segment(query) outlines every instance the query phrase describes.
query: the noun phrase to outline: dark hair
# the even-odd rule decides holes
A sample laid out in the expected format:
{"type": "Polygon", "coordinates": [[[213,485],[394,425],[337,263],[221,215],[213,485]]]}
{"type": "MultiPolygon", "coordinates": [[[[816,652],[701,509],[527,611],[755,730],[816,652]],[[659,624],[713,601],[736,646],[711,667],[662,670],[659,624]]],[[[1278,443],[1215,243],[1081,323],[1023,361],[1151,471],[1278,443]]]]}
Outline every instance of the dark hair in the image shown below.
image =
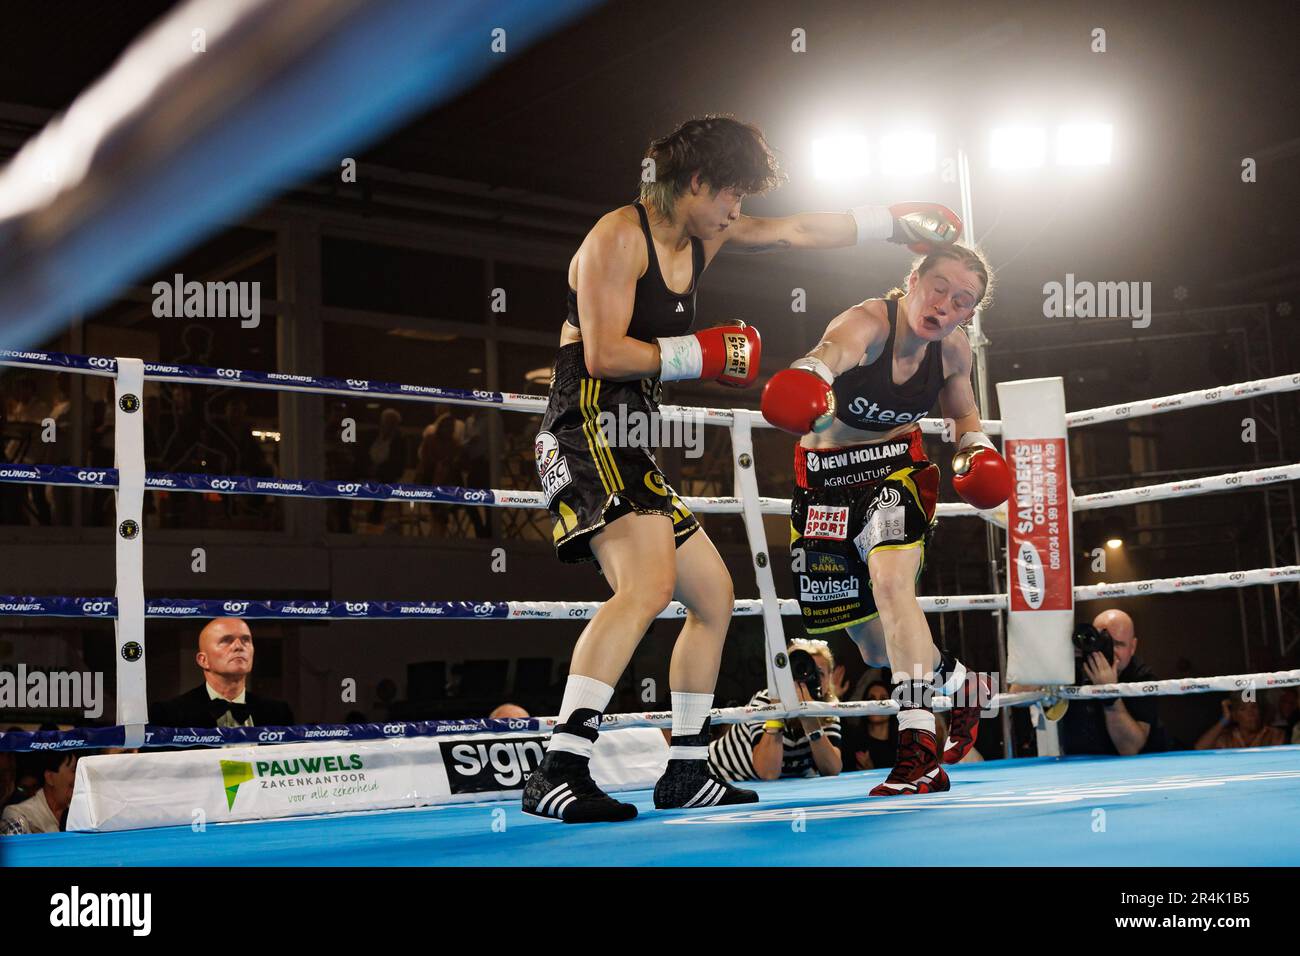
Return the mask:
{"type": "MultiPolygon", "coordinates": [[[[948,260],[955,261],[980,277],[984,285],[982,294],[975,308],[987,307],[990,301],[993,284],[992,274],[982,253],[973,248],[954,243],[954,244],[936,247],[914,262],[912,269],[919,277],[923,277],[942,261],[948,260]]],[[[896,287],[886,295],[885,299],[900,299],[907,293],[903,287],[896,287]]]]}
{"type": "Polygon", "coordinates": [[[46,751],[40,755],[40,759],[37,763],[39,778],[39,786],[45,786],[45,773],[58,773],[65,763],[77,760],[77,753],[69,751],[46,751]]]}
{"type": "Polygon", "coordinates": [[[644,158],[651,160],[651,178],[640,185],[641,202],[650,204],[662,215],[672,220],[676,198],[688,188],[693,174],[699,172],[703,181],[715,192],[730,187],[746,194],[761,194],[777,186],[784,178],[761,130],[755,125],[742,122],[730,116],[711,114],[683,122],[675,131],[650,143],[644,158]]]}
{"type": "Polygon", "coordinates": [[[887,699],[893,694],[890,686],[885,680],[877,679],[870,682],[863,691],[863,700],[869,699],[870,692],[874,687],[879,686],[885,689],[887,699]]]}

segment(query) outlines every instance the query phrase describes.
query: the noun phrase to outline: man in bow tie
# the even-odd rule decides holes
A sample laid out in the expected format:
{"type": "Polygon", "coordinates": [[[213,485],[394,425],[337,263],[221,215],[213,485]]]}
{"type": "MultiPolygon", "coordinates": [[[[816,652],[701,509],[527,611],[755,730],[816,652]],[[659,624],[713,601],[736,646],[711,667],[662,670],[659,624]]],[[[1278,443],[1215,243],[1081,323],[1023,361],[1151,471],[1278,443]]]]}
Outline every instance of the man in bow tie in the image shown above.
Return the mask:
{"type": "Polygon", "coordinates": [[[213,619],[200,631],[195,661],[204,674],[204,683],[179,697],[150,705],[150,724],[169,727],[200,727],[281,726],[295,723],[287,702],[265,698],[247,691],[246,685],[253,668],[254,644],[249,626],[240,618],[227,617],[213,619]]]}

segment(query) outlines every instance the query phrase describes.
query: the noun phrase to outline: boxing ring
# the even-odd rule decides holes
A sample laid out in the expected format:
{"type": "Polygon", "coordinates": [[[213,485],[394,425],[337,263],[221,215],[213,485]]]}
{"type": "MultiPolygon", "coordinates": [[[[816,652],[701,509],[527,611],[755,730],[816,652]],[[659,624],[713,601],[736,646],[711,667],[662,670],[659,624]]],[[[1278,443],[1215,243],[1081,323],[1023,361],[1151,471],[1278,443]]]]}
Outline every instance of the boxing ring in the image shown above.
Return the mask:
{"type": "Polygon", "coordinates": [[[1295,833],[1300,832],[1300,747],[1278,747],[1109,758],[1034,758],[957,766],[951,792],[893,799],[864,796],[888,771],[869,771],[836,777],[746,783],[760,794],[756,808],[655,811],[649,790],[620,793],[618,798],[636,803],[641,815],[627,823],[568,826],[524,814],[517,801],[286,819],[252,824],[216,824],[199,833],[187,827],[93,834],[66,833],[5,838],[4,861],[7,866],[358,866],[873,866],[1295,866],[1300,860],[1295,833]]]}
{"type": "MultiPolygon", "coordinates": [[[[445,595],[418,602],[254,600],[248,598],[147,600],[143,588],[143,494],[152,491],[544,509],[542,492],[144,471],[142,408],[145,382],[455,404],[541,415],[546,401],[533,396],[239,369],[153,364],[134,359],[22,350],[257,200],[317,168],[321,156],[349,155],[420,108],[446,98],[492,68],[484,24],[507,22],[526,43],[588,6],[585,1],[496,0],[470,8],[402,0],[323,0],[308,7],[260,0],[196,0],[149,32],[0,174],[0,304],[7,336],[0,366],[112,378],[116,467],[0,465],[0,482],[116,490],[116,594],[94,597],[0,595],[0,615],[115,621],[117,711],[113,727],[0,734],[0,751],[144,748],[142,755],[89,758],[78,765],[79,788],[88,764],[136,767],[144,760],[208,761],[202,825],[180,804],[164,817],[118,819],[75,804],[84,832],[4,837],[0,845],[7,866],[253,865],[770,865],[1259,864],[1300,862],[1295,840],[1300,748],[1165,754],[1117,759],[1045,758],[953,767],[951,792],[889,800],[865,798],[884,771],[756,784],[762,803],[745,810],[652,811],[643,778],[617,789],[645,812],[629,823],[572,827],[522,815],[515,787],[499,784],[447,803],[445,781],[395,789],[382,805],[327,797],[324,811],[260,815],[245,808],[260,764],[326,747],[381,755],[406,773],[426,770],[408,754],[449,741],[514,741],[518,772],[556,718],[205,729],[150,726],[144,670],[147,619],[245,619],[377,621],[586,620],[597,602],[448,600],[445,595]],[[208,23],[214,55],[193,57],[188,48],[195,20],[208,23]],[[154,748],[182,745],[208,748],[183,754],[148,754],[154,748]],[[906,837],[907,855],[890,852],[895,837],[906,837]]],[[[664,407],[665,419],[689,417],[729,432],[735,480],[733,496],[683,499],[696,514],[738,514],[744,523],[759,595],[735,602],[735,615],[762,618],[769,683],[783,701],[797,700],[785,655],[783,618],[800,614],[796,601],[777,599],[763,517],[788,513],[790,501],[759,495],[751,430],[768,426],[755,411],[664,407]]],[[[997,694],[988,707],[1031,705],[1039,700],[1199,693],[1300,685],[1300,670],[997,694]]],[[[1066,500],[1072,512],[1179,497],[1238,492],[1300,477],[1300,463],[1066,500]]],[[[1300,389],[1300,374],[1066,414],[1068,428],[1300,389]]],[[[1300,566],[1074,587],[1072,601],[1300,582],[1300,566]]],[[[788,716],[894,714],[894,701],[715,709],[714,724],[788,716]]],[[[924,612],[1014,610],[1003,593],[920,598],[924,612]]],[[[671,724],[670,713],[607,714],[601,741],[671,724]]],[[[940,504],[939,519],[999,518],[962,504],[940,504]]],[[[660,616],[680,620],[685,610],[674,602],[660,616]]],[[[941,434],[943,422],[924,420],[926,434],[941,434]]]]}
{"type": "MultiPolygon", "coordinates": [[[[872,858],[873,838],[906,832],[919,852],[947,861],[990,865],[1041,862],[1048,846],[1056,859],[1065,845],[1077,864],[1189,863],[1212,851],[1228,863],[1300,863],[1300,846],[1276,837],[1294,826],[1299,811],[1286,794],[1300,775],[1300,748],[1165,754],[1115,759],[1043,758],[954,767],[952,792],[887,801],[864,798],[882,772],[761,784],[757,809],[646,813],[625,827],[659,828],[644,841],[606,826],[572,828],[522,816],[515,793],[481,794],[475,804],[388,807],[254,822],[224,823],[215,818],[198,832],[220,836],[185,850],[191,828],[173,826],[7,838],[5,860],[14,865],[266,862],[316,864],[400,862],[474,865],[608,862],[609,840],[619,844],[622,863],[736,865],[777,860],[793,864],[917,863],[872,858]],[[939,811],[959,835],[924,825],[926,811],[939,811]],[[1106,841],[1121,823],[1132,839],[1106,841]]],[[[327,737],[333,741],[388,741],[398,747],[449,735],[545,734],[555,717],[270,728],[159,728],[148,725],[143,669],[145,619],[201,619],[234,614],[252,620],[582,620],[594,614],[599,602],[431,600],[427,602],[143,599],[140,574],[142,533],[138,517],[145,490],[542,509],[541,492],[296,479],[144,472],[138,397],[144,381],[435,401],[539,415],[545,404],[536,396],[252,371],[143,363],[137,360],[4,350],[0,365],[115,378],[120,467],[93,472],[73,466],[1,466],[0,481],[118,490],[118,597],[0,596],[0,611],[10,615],[116,620],[119,655],[117,726],[0,735],[1,750],[259,743],[261,751],[327,737]]],[[[683,498],[697,513],[737,513],[745,520],[760,596],[736,601],[735,615],[763,617],[769,675],[775,687],[790,681],[781,617],[799,615],[797,601],[777,599],[761,516],[788,513],[789,501],[758,495],[750,430],[766,425],[754,411],[664,407],[664,418],[689,417],[729,430],[735,464],[735,496],[683,498]]],[[[997,694],[988,707],[1020,706],[1046,699],[1198,693],[1300,685],[1300,670],[997,694]]],[[[1300,477],[1300,464],[1079,497],[1069,504],[1076,511],[1175,497],[1227,493],[1300,477]]],[[[1075,601],[1300,581],[1300,566],[1075,587],[1075,601]]],[[[1068,414],[1070,427],[1300,388],[1300,375],[1068,414]]],[[[715,709],[715,724],[770,717],[896,713],[894,701],[715,709]]],[[[1007,608],[1007,594],[920,597],[926,612],[1007,608]]],[[[607,714],[604,730],[671,726],[670,713],[607,714]]],[[[1000,518],[963,504],[940,504],[938,518],[1000,518]]],[[[648,810],[649,791],[625,786],[620,793],[648,810]]],[[[680,618],[685,610],[675,602],[660,617],[680,618]]],[[[942,433],[942,421],[924,420],[926,433],[942,433]]]]}

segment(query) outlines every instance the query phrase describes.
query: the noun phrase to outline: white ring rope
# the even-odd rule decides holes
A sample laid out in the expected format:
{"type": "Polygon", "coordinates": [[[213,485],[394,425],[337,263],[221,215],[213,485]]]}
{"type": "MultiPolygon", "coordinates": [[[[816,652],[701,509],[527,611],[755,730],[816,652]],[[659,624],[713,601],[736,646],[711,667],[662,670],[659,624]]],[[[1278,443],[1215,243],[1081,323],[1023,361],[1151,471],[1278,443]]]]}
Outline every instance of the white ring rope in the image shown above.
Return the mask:
{"type": "MultiPolygon", "coordinates": [[[[1179,696],[1219,691],[1236,692],[1265,690],[1300,685],[1300,669],[1205,678],[1180,678],[1154,681],[1044,688],[1036,690],[992,695],[985,701],[971,701],[971,705],[980,704],[986,716],[1004,707],[1013,707],[1053,699],[1082,700],[1163,696],[1179,696]]],[[[718,708],[711,711],[712,723],[729,724],[771,719],[796,719],[802,717],[850,717],[892,715],[899,711],[898,702],[890,699],[881,701],[803,702],[790,708],[780,703],[749,707],[718,708]]],[[[654,711],[650,712],[605,715],[601,727],[671,727],[671,712],[654,711]]],[[[954,698],[936,695],[932,700],[933,710],[939,713],[953,708],[954,698]]],[[[551,727],[558,722],[558,717],[537,718],[551,727]]]]}
{"type": "Polygon", "coordinates": [[[1133,402],[1066,413],[1067,428],[1159,414],[1184,409],[1212,405],[1264,395],[1300,390],[1300,373],[1285,375],[1133,402]]]}

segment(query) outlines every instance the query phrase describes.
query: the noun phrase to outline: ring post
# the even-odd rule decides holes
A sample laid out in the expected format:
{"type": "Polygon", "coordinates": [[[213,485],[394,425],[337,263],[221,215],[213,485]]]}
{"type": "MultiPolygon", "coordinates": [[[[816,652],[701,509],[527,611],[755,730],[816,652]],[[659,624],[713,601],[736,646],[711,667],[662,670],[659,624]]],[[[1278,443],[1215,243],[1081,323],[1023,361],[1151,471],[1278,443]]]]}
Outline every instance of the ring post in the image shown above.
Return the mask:
{"type": "Polygon", "coordinates": [[[779,603],[775,588],[756,479],[752,441],[752,418],[758,412],[736,409],[730,429],[735,479],[735,496],[741,500],[741,512],[754,566],[755,576],[762,604],[768,685],[788,708],[798,706],[799,700],[789,665],[779,603]]]}
{"type": "Polygon", "coordinates": [[[144,727],[148,720],[145,669],[142,508],[145,474],[143,423],[144,363],[139,359],[117,358],[117,374],[115,378],[115,465],[120,475],[116,495],[115,549],[117,614],[115,621],[116,654],[116,723],[125,727],[124,748],[140,747],[144,740],[144,727]]]}

